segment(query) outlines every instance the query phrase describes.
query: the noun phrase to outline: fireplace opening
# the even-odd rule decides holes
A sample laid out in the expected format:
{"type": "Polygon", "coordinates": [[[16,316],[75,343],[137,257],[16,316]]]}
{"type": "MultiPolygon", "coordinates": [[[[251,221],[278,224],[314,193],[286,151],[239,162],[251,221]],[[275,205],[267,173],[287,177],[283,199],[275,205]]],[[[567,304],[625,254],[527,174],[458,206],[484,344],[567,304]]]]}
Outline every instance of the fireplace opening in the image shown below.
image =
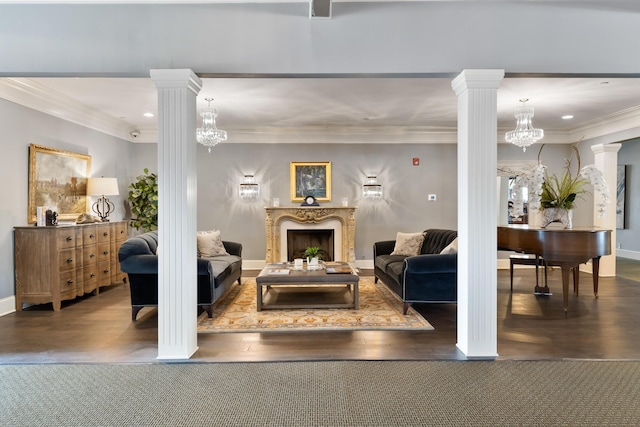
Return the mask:
{"type": "Polygon", "coordinates": [[[293,229],[287,231],[287,260],[292,261],[297,258],[305,258],[304,253],[307,247],[316,246],[320,248],[319,254],[324,261],[334,261],[334,229],[293,229]]]}

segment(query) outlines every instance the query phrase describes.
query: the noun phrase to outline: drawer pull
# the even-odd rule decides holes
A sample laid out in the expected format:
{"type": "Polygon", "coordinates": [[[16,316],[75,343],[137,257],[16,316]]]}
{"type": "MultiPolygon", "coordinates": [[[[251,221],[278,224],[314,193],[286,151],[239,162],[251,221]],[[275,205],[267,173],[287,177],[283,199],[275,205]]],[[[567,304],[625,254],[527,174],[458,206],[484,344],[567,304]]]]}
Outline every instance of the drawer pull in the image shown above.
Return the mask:
{"type": "Polygon", "coordinates": [[[109,269],[104,269],[103,273],[104,272],[105,273],[109,273],[109,269]]]}
{"type": "Polygon", "coordinates": [[[104,255],[108,255],[109,253],[109,251],[104,251],[103,253],[104,255]]]}
{"type": "Polygon", "coordinates": [[[90,258],[94,258],[95,256],[94,252],[93,254],[92,252],[89,256],[90,258]]]}
{"type": "Polygon", "coordinates": [[[91,233],[89,237],[91,238],[89,239],[93,239],[95,237],[93,233],[92,234],[91,233]]]}
{"type": "Polygon", "coordinates": [[[66,239],[66,241],[72,241],[73,238],[71,236],[67,236],[66,239]]]}
{"type": "Polygon", "coordinates": [[[104,232],[103,235],[103,236],[107,237],[105,236],[108,236],[108,232],[104,232]]]}
{"type": "Polygon", "coordinates": [[[96,276],[95,273],[91,273],[90,276],[92,278],[96,276]]]}
{"type": "Polygon", "coordinates": [[[68,258],[66,261],[68,264],[73,262],[73,258],[68,258]]]}
{"type": "Polygon", "coordinates": [[[68,285],[73,284],[73,280],[72,279],[68,279],[67,282],[68,285]]]}

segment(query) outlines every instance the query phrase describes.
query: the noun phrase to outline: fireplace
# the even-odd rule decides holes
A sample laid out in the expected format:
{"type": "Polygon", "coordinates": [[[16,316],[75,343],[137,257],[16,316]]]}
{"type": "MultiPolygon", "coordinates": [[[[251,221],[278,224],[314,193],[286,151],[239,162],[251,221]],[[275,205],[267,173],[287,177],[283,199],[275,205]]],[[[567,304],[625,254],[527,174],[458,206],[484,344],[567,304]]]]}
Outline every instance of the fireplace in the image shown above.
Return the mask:
{"type": "Polygon", "coordinates": [[[328,261],[334,261],[334,229],[311,229],[295,230],[291,229],[287,231],[287,260],[292,261],[297,258],[305,258],[304,254],[307,247],[320,247],[319,256],[321,260],[328,261]]]}
{"type": "MultiPolygon", "coordinates": [[[[355,263],[355,207],[267,207],[265,223],[267,241],[266,262],[284,262],[292,259],[288,249],[288,235],[290,230],[304,231],[313,230],[321,230],[333,232],[333,251],[330,255],[331,260],[355,263]]],[[[316,244],[303,246],[319,246],[316,244]]]]}

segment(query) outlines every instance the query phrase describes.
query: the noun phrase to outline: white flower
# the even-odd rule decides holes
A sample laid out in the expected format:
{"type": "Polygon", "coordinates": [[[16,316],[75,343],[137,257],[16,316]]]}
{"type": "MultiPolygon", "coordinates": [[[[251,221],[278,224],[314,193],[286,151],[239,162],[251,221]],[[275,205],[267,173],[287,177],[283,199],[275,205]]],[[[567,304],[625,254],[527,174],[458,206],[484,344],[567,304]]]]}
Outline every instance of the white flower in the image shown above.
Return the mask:
{"type": "Polygon", "coordinates": [[[589,165],[582,168],[580,172],[581,176],[589,180],[593,186],[595,193],[599,196],[596,200],[596,204],[598,211],[598,217],[603,218],[606,213],[606,208],[609,201],[609,188],[602,174],[602,172],[593,165],[589,165]]]}

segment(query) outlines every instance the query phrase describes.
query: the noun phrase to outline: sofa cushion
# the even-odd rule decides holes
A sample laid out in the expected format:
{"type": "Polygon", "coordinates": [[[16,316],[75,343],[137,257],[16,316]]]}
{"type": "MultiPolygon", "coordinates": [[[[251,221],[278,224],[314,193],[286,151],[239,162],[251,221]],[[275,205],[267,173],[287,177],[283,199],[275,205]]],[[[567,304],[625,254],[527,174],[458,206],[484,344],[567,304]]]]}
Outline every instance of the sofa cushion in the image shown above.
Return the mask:
{"type": "Polygon", "coordinates": [[[198,256],[203,257],[209,257],[221,255],[229,255],[226,250],[222,242],[221,235],[219,230],[213,230],[211,231],[199,231],[197,234],[197,246],[198,256]]]}
{"type": "Polygon", "coordinates": [[[458,251],[458,241],[457,236],[453,241],[440,252],[440,254],[456,254],[458,251]]]}
{"type": "Polygon", "coordinates": [[[391,263],[402,262],[407,256],[395,255],[380,255],[375,258],[374,263],[375,267],[384,272],[387,270],[387,266],[391,263]]]}
{"type": "Polygon", "coordinates": [[[422,232],[416,233],[404,233],[398,232],[396,238],[394,249],[391,255],[396,255],[413,256],[419,254],[426,235],[422,232]]]}
{"type": "Polygon", "coordinates": [[[404,262],[394,262],[387,265],[386,274],[393,278],[398,284],[401,284],[403,280],[404,266],[404,262]]]}

